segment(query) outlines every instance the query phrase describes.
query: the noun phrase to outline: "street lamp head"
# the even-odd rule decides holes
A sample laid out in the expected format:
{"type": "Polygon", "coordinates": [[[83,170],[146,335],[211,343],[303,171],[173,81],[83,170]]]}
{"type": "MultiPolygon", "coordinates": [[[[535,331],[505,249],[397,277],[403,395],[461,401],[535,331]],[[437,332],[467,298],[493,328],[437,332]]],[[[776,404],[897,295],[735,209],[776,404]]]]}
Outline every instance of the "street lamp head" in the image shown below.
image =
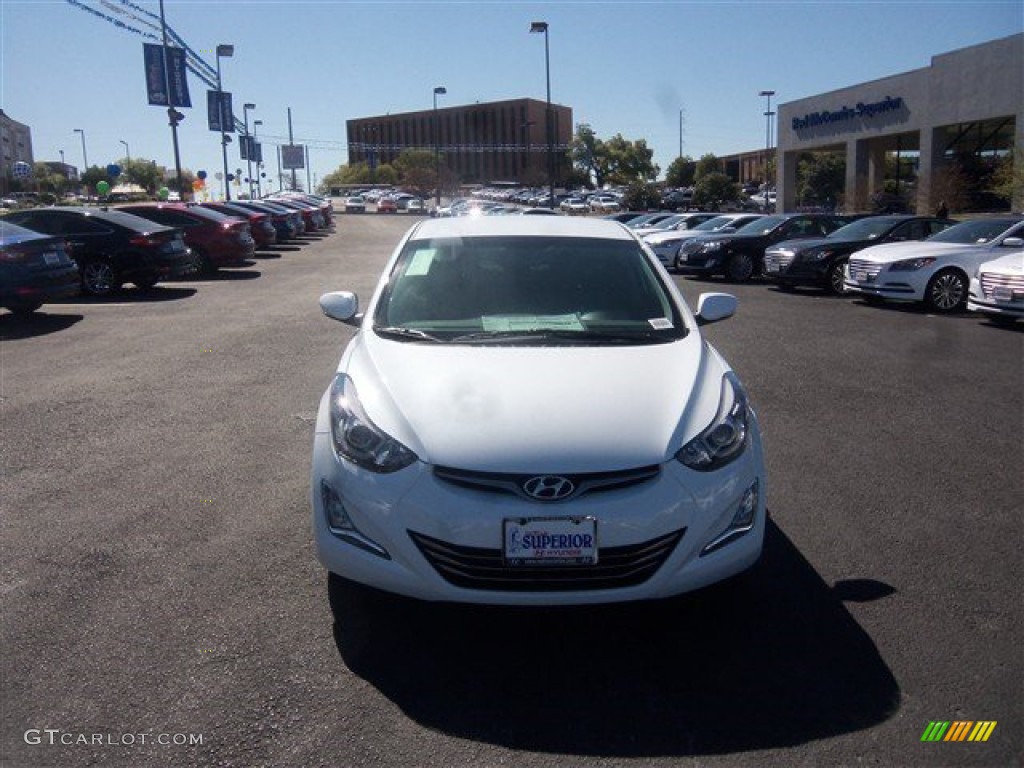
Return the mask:
{"type": "Polygon", "coordinates": [[[537,22],[531,22],[530,33],[547,33],[548,29],[548,22],[539,21],[537,22]]]}
{"type": "Polygon", "coordinates": [[[74,131],[72,132],[83,133],[84,135],[84,130],[80,128],[76,128],[72,130],[74,131]]]}
{"type": "Polygon", "coordinates": [[[759,96],[774,96],[776,92],[773,90],[763,90],[759,92],[759,96]]]}
{"type": "Polygon", "coordinates": [[[234,46],[229,44],[219,44],[216,48],[216,57],[232,57],[234,52],[234,46]]]}
{"type": "Polygon", "coordinates": [[[256,126],[261,126],[263,125],[263,121],[258,119],[256,121],[255,119],[253,125],[256,126]]]}
{"type": "Polygon", "coordinates": [[[243,104],[243,110],[254,110],[257,106],[253,103],[247,103],[243,104]]]}
{"type": "Polygon", "coordinates": [[[433,89],[433,93],[439,95],[443,95],[447,93],[446,88],[442,86],[438,86],[433,89]]]}

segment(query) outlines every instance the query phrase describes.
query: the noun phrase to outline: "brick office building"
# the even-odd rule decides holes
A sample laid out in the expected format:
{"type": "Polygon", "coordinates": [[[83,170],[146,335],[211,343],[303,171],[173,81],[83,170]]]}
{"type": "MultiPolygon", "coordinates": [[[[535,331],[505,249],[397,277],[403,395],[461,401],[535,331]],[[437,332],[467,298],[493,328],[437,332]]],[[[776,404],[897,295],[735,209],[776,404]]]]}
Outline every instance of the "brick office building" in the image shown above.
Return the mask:
{"type": "MultiPolygon", "coordinates": [[[[546,102],[532,99],[511,100],[441,108],[422,111],[361,118],[346,121],[349,164],[369,162],[372,166],[393,162],[404,149],[413,149],[434,152],[437,148],[443,175],[453,176],[461,183],[513,182],[528,185],[544,185],[547,181],[546,102]]],[[[568,170],[566,150],[573,136],[572,108],[551,104],[554,165],[556,185],[568,170]]]]}

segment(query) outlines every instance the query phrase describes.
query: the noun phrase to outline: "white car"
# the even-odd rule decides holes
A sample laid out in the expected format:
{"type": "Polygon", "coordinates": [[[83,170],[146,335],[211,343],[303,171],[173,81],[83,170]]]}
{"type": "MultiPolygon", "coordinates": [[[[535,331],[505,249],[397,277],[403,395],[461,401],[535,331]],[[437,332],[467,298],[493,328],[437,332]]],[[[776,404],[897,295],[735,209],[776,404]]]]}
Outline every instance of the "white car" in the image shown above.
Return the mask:
{"type": "Polygon", "coordinates": [[[553,216],[434,219],[417,224],[400,240],[362,316],[354,293],[334,292],[319,299],[324,314],[357,328],[321,401],[315,429],[311,479],[312,520],[318,557],[330,574],[331,590],[350,588],[354,582],[425,600],[518,605],[592,604],[666,597],[712,584],[751,568],[762,552],[766,515],[765,465],[758,422],[738,377],[701,334],[700,325],[732,316],[737,300],[726,294],[703,294],[693,315],[670,277],[630,231],[613,221],[553,216]]]}
{"type": "Polygon", "coordinates": [[[592,212],[609,213],[617,212],[621,210],[621,204],[618,198],[612,195],[595,195],[590,198],[589,203],[589,207],[592,212]]]}
{"type": "Polygon", "coordinates": [[[968,300],[968,309],[987,314],[994,320],[1011,322],[1024,319],[1024,250],[1019,250],[982,264],[972,276],[968,300]]]}
{"type": "Polygon", "coordinates": [[[970,278],[981,263],[994,259],[1011,249],[1020,249],[1024,243],[1024,218],[1004,216],[960,222],[923,241],[885,244],[864,249],[853,254],[846,265],[844,287],[850,292],[876,299],[923,302],[935,312],[954,312],[966,306],[970,278]]]}
{"type": "Polygon", "coordinates": [[[682,243],[690,238],[710,233],[724,233],[732,231],[764,215],[760,214],[724,214],[705,221],[690,229],[679,230],[675,229],[665,231],[657,230],[650,234],[642,236],[643,241],[649,245],[661,263],[671,269],[678,268],[677,261],[682,243]]]}

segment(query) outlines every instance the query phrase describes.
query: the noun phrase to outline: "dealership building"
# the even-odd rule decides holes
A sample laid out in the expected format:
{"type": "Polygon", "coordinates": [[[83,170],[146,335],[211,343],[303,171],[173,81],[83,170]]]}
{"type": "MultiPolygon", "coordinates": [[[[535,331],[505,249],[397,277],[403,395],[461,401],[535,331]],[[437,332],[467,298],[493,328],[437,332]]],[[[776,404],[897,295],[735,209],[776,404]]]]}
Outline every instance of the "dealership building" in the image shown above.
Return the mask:
{"type": "MultiPolygon", "coordinates": [[[[393,162],[403,150],[412,149],[438,153],[440,168],[466,183],[490,183],[498,180],[511,183],[540,184],[547,182],[547,156],[549,143],[546,132],[548,104],[544,101],[525,98],[355,119],[346,122],[349,163],[367,162],[373,168],[380,164],[393,162]]],[[[566,170],[566,150],[572,138],[572,108],[551,104],[551,143],[555,179],[562,178],[566,170]]]]}
{"type": "MultiPolygon", "coordinates": [[[[779,105],[777,133],[777,197],[779,211],[797,208],[796,182],[799,157],[806,152],[843,152],[846,158],[845,210],[852,211],[870,209],[872,194],[881,189],[886,176],[886,156],[895,153],[917,157],[916,211],[931,214],[943,199],[944,175],[955,155],[970,154],[990,156],[1016,152],[1019,159],[1024,152],[1024,33],[935,56],[928,67],[779,105]]],[[[1012,204],[1014,210],[1024,209],[1024,202],[1018,189],[1012,204]]]]}

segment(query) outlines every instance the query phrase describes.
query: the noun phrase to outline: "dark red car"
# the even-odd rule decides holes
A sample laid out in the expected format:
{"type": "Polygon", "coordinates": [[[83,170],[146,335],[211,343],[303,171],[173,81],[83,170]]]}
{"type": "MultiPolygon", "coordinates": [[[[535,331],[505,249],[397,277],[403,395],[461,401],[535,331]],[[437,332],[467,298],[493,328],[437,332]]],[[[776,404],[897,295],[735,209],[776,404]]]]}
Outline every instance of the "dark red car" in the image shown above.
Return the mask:
{"type": "Polygon", "coordinates": [[[182,203],[140,203],[122,206],[121,210],[183,231],[185,243],[192,249],[194,270],[201,273],[209,273],[223,267],[236,267],[245,265],[254,256],[255,244],[248,220],[222,214],[215,211],[182,203]]]}
{"type": "Polygon", "coordinates": [[[266,248],[275,244],[278,239],[277,230],[271,217],[270,213],[262,213],[245,208],[232,202],[205,202],[199,204],[200,207],[209,209],[225,215],[244,219],[249,221],[251,233],[257,249],[266,248]]]}

